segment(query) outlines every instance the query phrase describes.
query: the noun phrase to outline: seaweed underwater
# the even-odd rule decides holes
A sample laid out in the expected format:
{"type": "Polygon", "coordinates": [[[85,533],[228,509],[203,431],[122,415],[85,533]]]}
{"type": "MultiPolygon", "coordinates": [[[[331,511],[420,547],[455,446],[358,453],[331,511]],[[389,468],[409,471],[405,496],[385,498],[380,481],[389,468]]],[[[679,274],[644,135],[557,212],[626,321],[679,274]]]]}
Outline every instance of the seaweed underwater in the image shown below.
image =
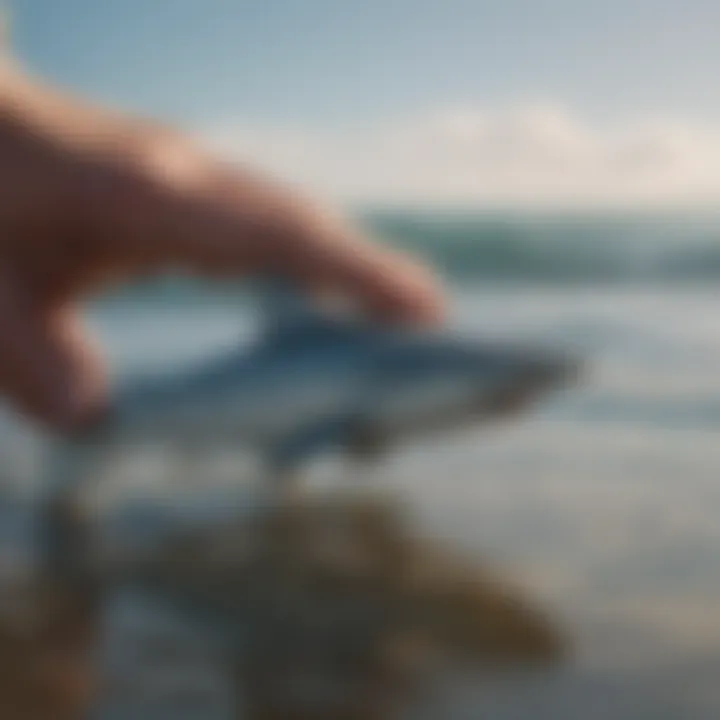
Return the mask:
{"type": "Polygon", "coordinates": [[[254,523],[228,523],[208,533],[191,532],[177,538],[143,566],[136,566],[128,577],[181,611],[220,624],[233,646],[233,677],[240,718],[269,720],[392,719],[419,701],[446,672],[472,672],[480,679],[488,672],[554,667],[567,655],[567,639],[545,611],[531,602],[498,571],[491,570],[416,532],[397,504],[384,497],[338,494],[328,497],[296,496],[254,523]]]}
{"type": "MultiPolygon", "coordinates": [[[[236,719],[257,720],[392,720],[423,704],[450,674],[465,673],[478,680],[506,673],[557,667],[568,655],[568,640],[550,615],[499,571],[415,531],[399,500],[374,493],[335,491],[326,494],[294,492],[270,512],[174,532],[149,553],[102,565],[102,573],[81,583],[64,583],[58,578],[41,589],[33,620],[23,630],[0,628],[0,695],[7,720],[74,720],[83,717],[105,685],[96,662],[103,607],[118,588],[134,588],[191,623],[213,629],[225,647],[236,719]]],[[[139,671],[151,679],[154,671],[167,674],[167,645],[147,637],[139,651],[139,671]]],[[[121,679],[115,691],[111,682],[101,704],[111,707],[126,690],[121,679]]],[[[164,688],[170,706],[183,693],[180,680],[177,692],[164,688]]]]}

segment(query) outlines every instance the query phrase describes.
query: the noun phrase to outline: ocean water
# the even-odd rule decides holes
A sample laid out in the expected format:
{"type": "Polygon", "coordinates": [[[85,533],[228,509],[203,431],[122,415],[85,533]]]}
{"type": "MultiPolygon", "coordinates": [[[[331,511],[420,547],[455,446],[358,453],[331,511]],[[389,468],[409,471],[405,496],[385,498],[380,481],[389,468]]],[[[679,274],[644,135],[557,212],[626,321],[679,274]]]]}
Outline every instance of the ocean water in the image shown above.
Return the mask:
{"type": "MultiPolygon", "coordinates": [[[[483,336],[523,337],[578,350],[588,361],[587,373],[580,386],[549,399],[514,424],[464,432],[404,449],[378,468],[373,480],[400,493],[423,529],[503,569],[529,597],[542,602],[573,643],[573,656],[566,666],[530,680],[510,677],[491,686],[457,685],[418,715],[423,718],[516,720],[612,718],[616,720],[708,720],[720,717],[720,425],[720,291],[713,283],[720,270],[720,223],[708,218],[574,218],[568,219],[412,217],[382,216],[373,221],[390,240],[415,247],[432,258],[448,277],[452,295],[451,322],[483,336]]],[[[110,299],[90,309],[90,319],[107,346],[115,375],[121,378],[193,361],[236,343],[256,322],[242,299],[173,282],[110,299]]],[[[37,470],[27,459],[39,441],[10,419],[0,444],[8,486],[37,470]]]]}

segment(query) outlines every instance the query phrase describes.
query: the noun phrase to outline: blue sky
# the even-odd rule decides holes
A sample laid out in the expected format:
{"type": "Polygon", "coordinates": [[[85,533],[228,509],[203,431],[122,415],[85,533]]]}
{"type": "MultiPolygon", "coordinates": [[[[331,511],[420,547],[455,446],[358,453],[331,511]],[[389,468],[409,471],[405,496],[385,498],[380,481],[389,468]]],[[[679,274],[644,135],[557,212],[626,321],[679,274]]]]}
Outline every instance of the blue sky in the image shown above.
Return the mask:
{"type": "Polygon", "coordinates": [[[14,0],[15,42],[24,56],[47,75],[101,97],[177,119],[244,113],[257,118],[343,119],[348,116],[414,112],[439,103],[495,103],[531,97],[559,97],[593,114],[692,111],[720,114],[720,93],[717,88],[720,65],[720,3],[712,0],[294,0],[14,0]]]}
{"type": "Polygon", "coordinates": [[[27,62],[46,76],[95,98],[193,127],[280,125],[318,129],[428,116],[444,108],[466,108],[488,112],[526,103],[560,103],[587,123],[635,122],[636,118],[698,119],[714,122],[720,115],[720,3],[715,0],[304,0],[16,0],[12,8],[14,44],[27,62]]]}

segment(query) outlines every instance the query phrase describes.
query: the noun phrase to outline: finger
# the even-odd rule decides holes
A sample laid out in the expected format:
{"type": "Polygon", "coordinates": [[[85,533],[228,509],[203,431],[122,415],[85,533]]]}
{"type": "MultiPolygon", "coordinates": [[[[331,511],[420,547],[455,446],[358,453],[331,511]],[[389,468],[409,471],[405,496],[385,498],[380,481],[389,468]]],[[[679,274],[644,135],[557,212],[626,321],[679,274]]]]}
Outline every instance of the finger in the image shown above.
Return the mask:
{"type": "Polygon", "coordinates": [[[163,166],[165,171],[151,173],[124,191],[123,211],[107,224],[112,215],[105,214],[106,230],[100,233],[106,242],[126,253],[133,249],[139,261],[153,266],[177,264],[201,273],[233,275],[263,272],[285,275],[306,284],[330,287],[349,296],[374,313],[394,319],[426,321],[436,319],[442,312],[442,292],[434,276],[419,264],[374,242],[341,218],[330,215],[290,189],[238,168],[230,169],[196,161],[163,166]]]}
{"type": "Polygon", "coordinates": [[[3,392],[20,412],[47,426],[64,431],[71,431],[89,422],[104,409],[106,397],[106,380],[102,364],[90,344],[78,317],[70,311],[41,312],[20,292],[15,291],[10,284],[5,284],[0,294],[0,335],[3,339],[3,351],[0,355],[0,386],[3,392]]]}
{"type": "Polygon", "coordinates": [[[438,279],[423,265],[411,258],[372,242],[350,228],[333,228],[319,243],[315,253],[300,252],[293,266],[293,258],[282,258],[276,270],[280,271],[296,269],[299,277],[307,277],[309,282],[356,300],[376,318],[392,321],[425,323],[439,320],[443,312],[443,295],[438,279]]]}

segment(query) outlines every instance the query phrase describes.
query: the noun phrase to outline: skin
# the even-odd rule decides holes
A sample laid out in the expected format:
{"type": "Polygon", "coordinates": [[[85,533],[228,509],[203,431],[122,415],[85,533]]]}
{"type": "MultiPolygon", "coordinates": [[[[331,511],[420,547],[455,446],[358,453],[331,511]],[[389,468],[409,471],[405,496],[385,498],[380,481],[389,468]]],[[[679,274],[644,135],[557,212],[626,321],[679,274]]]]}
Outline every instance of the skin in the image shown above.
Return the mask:
{"type": "Polygon", "coordinates": [[[284,274],[314,290],[340,292],[377,317],[390,322],[424,323],[437,321],[442,312],[442,293],[433,275],[421,265],[374,242],[347,221],[288,186],[253,169],[226,163],[203,150],[193,139],[157,123],[98,107],[47,85],[8,59],[0,67],[0,336],[0,391],[21,413],[56,431],[71,432],[92,421],[106,407],[108,386],[102,354],[82,325],[76,304],[88,294],[126,280],[170,270],[213,276],[242,276],[265,272],[284,274]]]}

